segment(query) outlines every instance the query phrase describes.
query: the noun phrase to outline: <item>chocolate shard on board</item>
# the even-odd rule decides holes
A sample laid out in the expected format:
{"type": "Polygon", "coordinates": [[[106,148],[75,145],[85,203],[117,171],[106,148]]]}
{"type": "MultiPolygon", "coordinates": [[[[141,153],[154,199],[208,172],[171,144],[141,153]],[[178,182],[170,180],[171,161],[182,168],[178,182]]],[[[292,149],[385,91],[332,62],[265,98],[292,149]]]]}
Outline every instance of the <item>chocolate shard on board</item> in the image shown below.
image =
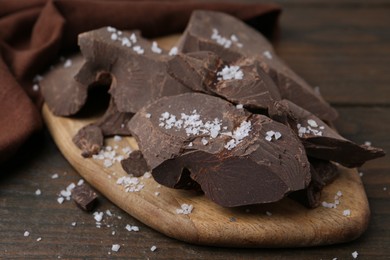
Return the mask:
{"type": "Polygon", "coordinates": [[[308,111],[300,107],[288,100],[284,100],[280,101],[277,101],[269,110],[270,117],[277,121],[288,123],[301,139],[308,155],[315,158],[337,162],[347,167],[359,167],[367,161],[384,156],[386,154],[382,149],[364,145],[358,145],[346,139],[340,135],[319,118],[308,111]]]}
{"type": "Polygon", "coordinates": [[[200,51],[186,54],[179,54],[168,62],[168,71],[176,80],[181,81],[189,88],[195,91],[220,96],[233,103],[244,105],[245,107],[255,109],[266,109],[275,101],[280,99],[280,95],[278,89],[271,79],[260,66],[258,62],[250,59],[240,59],[231,64],[226,63],[214,53],[206,51],[200,51]]]}
{"type": "Polygon", "coordinates": [[[339,172],[337,166],[331,162],[312,158],[309,158],[310,166],[310,170],[312,178],[310,183],[307,188],[302,190],[296,191],[290,194],[289,197],[299,202],[309,208],[315,208],[319,206],[321,202],[321,193],[324,187],[330,183],[339,176],[339,172]]]}
{"type": "Polygon", "coordinates": [[[150,171],[149,167],[141,152],[142,151],[137,150],[130,153],[129,157],[121,161],[122,168],[129,174],[131,174],[136,177],[140,177],[144,175],[146,171],[147,172],[150,171]]]}
{"type": "Polygon", "coordinates": [[[310,181],[310,166],[304,148],[295,134],[290,128],[263,115],[255,115],[245,111],[220,98],[198,93],[188,93],[179,95],[162,98],[140,110],[131,120],[128,125],[130,131],[137,141],[140,149],[145,159],[152,171],[153,176],[157,182],[172,188],[180,188],[184,186],[201,187],[207,197],[220,205],[229,207],[278,201],[293,191],[306,188],[310,181]]]}
{"type": "Polygon", "coordinates": [[[88,89],[88,85],[84,85],[74,80],[74,76],[82,66],[84,59],[81,54],[72,57],[66,61],[61,61],[56,65],[47,73],[39,84],[43,96],[47,105],[54,115],[61,116],[66,116],[73,115],[81,109],[86,102],[88,89]]]}
{"type": "Polygon", "coordinates": [[[101,128],[94,124],[90,124],[80,129],[77,133],[73,138],[73,141],[76,145],[82,151],[81,155],[84,157],[90,157],[94,154],[97,154],[101,149],[103,145],[103,134],[101,130],[101,128]]]}
{"type": "Polygon", "coordinates": [[[82,209],[86,211],[92,211],[95,206],[96,206],[97,202],[97,195],[88,184],[82,184],[82,185],[76,186],[72,191],[72,198],[78,206],[82,209]]]}
{"type": "Polygon", "coordinates": [[[91,84],[102,73],[109,73],[112,78],[112,82],[109,92],[112,96],[119,112],[135,113],[143,106],[163,96],[174,95],[191,91],[173,78],[166,72],[167,68],[166,62],[170,57],[168,54],[158,47],[156,43],[152,43],[141,37],[138,31],[128,32],[123,32],[111,27],[107,27],[80,34],[78,42],[82,53],[87,61],[75,78],[82,84],[91,84]]]}
{"type": "Polygon", "coordinates": [[[181,39],[179,46],[179,50],[184,53],[200,51],[210,51],[215,53],[229,63],[234,62],[242,57],[252,58],[258,60],[261,66],[274,81],[278,87],[282,98],[288,99],[316,115],[320,118],[326,121],[333,121],[337,116],[337,111],[332,108],[323,98],[312,89],[312,87],[294,72],[277,56],[271,44],[258,32],[241,21],[227,14],[211,11],[199,11],[193,12],[189,23],[181,39]]]}

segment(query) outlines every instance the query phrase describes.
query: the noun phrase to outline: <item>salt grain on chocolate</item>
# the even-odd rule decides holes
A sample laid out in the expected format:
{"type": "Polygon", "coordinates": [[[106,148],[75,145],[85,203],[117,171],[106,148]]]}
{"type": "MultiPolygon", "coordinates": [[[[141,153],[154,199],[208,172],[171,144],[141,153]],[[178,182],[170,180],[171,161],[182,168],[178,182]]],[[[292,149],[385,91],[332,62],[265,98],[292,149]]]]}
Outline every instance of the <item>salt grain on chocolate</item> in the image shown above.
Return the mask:
{"type": "Polygon", "coordinates": [[[111,250],[115,252],[118,252],[121,246],[118,244],[113,244],[111,250]]]}
{"type": "Polygon", "coordinates": [[[175,46],[171,48],[169,52],[169,56],[174,56],[178,54],[178,48],[175,46]]]}
{"type": "Polygon", "coordinates": [[[193,207],[193,205],[189,204],[181,204],[181,208],[177,209],[176,210],[176,214],[180,214],[187,215],[191,213],[192,213],[193,207]]]}

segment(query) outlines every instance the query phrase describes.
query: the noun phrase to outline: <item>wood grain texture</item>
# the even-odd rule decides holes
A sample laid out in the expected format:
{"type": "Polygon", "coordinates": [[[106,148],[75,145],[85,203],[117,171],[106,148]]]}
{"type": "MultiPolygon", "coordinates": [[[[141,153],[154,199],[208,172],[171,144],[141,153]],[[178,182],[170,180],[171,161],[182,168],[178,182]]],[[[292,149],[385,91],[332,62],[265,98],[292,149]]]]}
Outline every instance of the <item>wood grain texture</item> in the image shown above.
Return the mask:
{"type": "MultiPolygon", "coordinates": [[[[357,251],[359,255],[358,259],[390,259],[390,161],[388,156],[365,164],[359,171],[363,172],[362,180],[371,209],[371,218],[366,232],[353,242],[327,246],[303,248],[253,249],[198,246],[167,237],[143,224],[118,208],[103,196],[99,197],[99,205],[96,210],[102,212],[109,210],[113,213],[113,217],[104,217],[102,227],[97,229],[92,214],[84,213],[71,202],[66,201],[60,205],[56,201],[59,192],[72,182],[77,182],[81,177],[61,154],[46,129],[30,140],[11,161],[0,166],[0,259],[24,259],[183,259],[281,259],[296,260],[331,259],[352,259],[352,252],[357,251]],[[128,224],[140,226],[140,232],[129,232],[124,228],[128,224]],[[119,252],[111,252],[111,246],[114,242],[121,245],[119,252]],[[43,193],[39,196],[33,194],[38,187],[43,193]],[[25,230],[30,230],[30,237],[22,236],[25,230]],[[51,179],[53,173],[59,173],[59,179],[51,179]],[[152,245],[158,246],[155,252],[149,251],[152,245]],[[76,227],[71,226],[71,222],[78,222],[76,227]],[[35,241],[39,237],[43,237],[40,242],[35,241]]],[[[390,11],[390,1],[380,0],[367,1],[361,0],[327,1],[323,0],[276,0],[284,9],[280,22],[281,36],[276,49],[289,65],[313,85],[318,85],[327,100],[335,105],[341,116],[336,126],[343,135],[356,142],[372,141],[373,145],[379,146],[390,152],[389,136],[390,116],[389,102],[390,86],[389,74],[390,28],[387,15],[390,11]],[[375,35],[375,44],[355,44],[361,40],[360,36],[375,35]],[[333,51],[343,58],[332,58],[333,51]],[[367,54],[370,66],[364,63],[367,54]],[[311,36],[314,31],[317,39],[313,40],[311,36]],[[366,14],[359,17],[355,14],[366,14]]]]}

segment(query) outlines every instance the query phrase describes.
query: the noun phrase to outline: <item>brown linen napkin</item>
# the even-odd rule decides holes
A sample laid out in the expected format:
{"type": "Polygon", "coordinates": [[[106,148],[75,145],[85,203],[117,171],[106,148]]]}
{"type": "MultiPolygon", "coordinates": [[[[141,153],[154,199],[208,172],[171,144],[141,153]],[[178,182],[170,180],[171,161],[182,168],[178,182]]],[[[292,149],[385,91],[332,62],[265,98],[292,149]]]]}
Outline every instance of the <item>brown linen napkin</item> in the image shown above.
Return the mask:
{"type": "Polygon", "coordinates": [[[39,111],[41,100],[40,93],[33,90],[33,77],[52,64],[61,52],[68,52],[77,49],[77,35],[82,32],[110,25],[123,30],[130,29],[140,29],[145,37],[155,37],[183,31],[193,10],[198,9],[204,9],[221,11],[229,13],[245,21],[266,35],[271,36],[275,31],[280,10],[279,6],[271,4],[215,3],[180,1],[143,1],[61,0],[1,0],[0,5],[0,163],[11,157],[29,136],[43,127],[39,111]]]}

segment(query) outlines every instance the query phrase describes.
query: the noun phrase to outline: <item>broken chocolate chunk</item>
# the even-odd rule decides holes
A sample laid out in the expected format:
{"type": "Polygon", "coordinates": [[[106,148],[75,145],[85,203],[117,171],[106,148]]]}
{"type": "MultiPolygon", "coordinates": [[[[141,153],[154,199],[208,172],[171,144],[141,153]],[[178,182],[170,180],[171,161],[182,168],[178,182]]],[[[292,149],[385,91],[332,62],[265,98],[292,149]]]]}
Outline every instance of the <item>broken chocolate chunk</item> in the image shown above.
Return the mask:
{"type": "Polygon", "coordinates": [[[243,105],[248,108],[253,109],[266,109],[275,101],[280,99],[279,90],[272,80],[259,65],[258,61],[242,58],[230,64],[225,62],[215,54],[211,52],[200,51],[191,53],[178,55],[168,62],[168,71],[176,80],[180,81],[189,88],[197,92],[220,96],[233,103],[243,105]]]}
{"type": "Polygon", "coordinates": [[[309,163],[303,147],[295,134],[289,128],[262,115],[254,115],[241,109],[237,109],[234,105],[220,98],[198,93],[188,93],[179,95],[162,98],[140,110],[131,120],[128,125],[130,131],[137,141],[146,161],[151,168],[152,174],[156,181],[169,187],[175,188],[200,185],[206,196],[215,202],[223,206],[229,207],[277,201],[293,191],[306,188],[310,181],[309,163]],[[149,113],[151,117],[144,116],[149,113]]]}
{"type": "Polygon", "coordinates": [[[92,124],[84,127],[79,130],[77,134],[73,137],[73,141],[79,149],[83,150],[82,151],[81,155],[84,157],[90,157],[93,155],[98,153],[101,149],[103,145],[103,134],[100,128],[94,124],[92,124]]]}
{"type": "Polygon", "coordinates": [[[140,36],[139,32],[135,31],[131,32],[122,32],[113,28],[107,27],[83,33],[79,35],[79,44],[86,61],[83,67],[75,78],[83,84],[90,84],[102,73],[109,73],[112,78],[112,82],[109,92],[114,100],[119,112],[131,113],[135,113],[142,107],[163,96],[174,95],[191,91],[180,83],[172,78],[167,72],[167,60],[171,57],[167,54],[154,52],[153,44],[140,36]]]}
{"type": "Polygon", "coordinates": [[[149,171],[149,168],[146,161],[143,156],[141,152],[142,151],[137,150],[130,153],[129,157],[121,161],[122,168],[129,174],[130,174],[136,177],[140,177],[144,175],[144,173],[149,171]]]}
{"type": "Polygon", "coordinates": [[[179,50],[184,53],[200,51],[210,51],[215,53],[225,61],[231,63],[236,61],[242,57],[252,58],[258,60],[263,69],[272,78],[279,89],[282,98],[288,99],[308,110],[322,119],[328,121],[333,121],[337,116],[337,112],[300,77],[287,66],[276,54],[271,44],[256,30],[248,26],[243,22],[227,14],[211,11],[199,11],[194,11],[187,27],[180,40],[179,50]]]}
{"type": "Polygon", "coordinates": [[[84,61],[83,55],[78,54],[70,58],[72,64],[65,66],[65,62],[60,62],[55,66],[44,76],[43,80],[39,83],[41,91],[47,105],[54,115],[61,116],[66,116],[73,115],[79,111],[83,106],[87,99],[88,85],[83,85],[73,79],[74,75],[78,72],[84,61]]]}
{"type": "Polygon", "coordinates": [[[385,154],[383,150],[378,148],[361,145],[358,145],[344,138],[320,119],[308,111],[300,107],[288,100],[282,100],[275,103],[269,110],[270,117],[275,120],[289,124],[301,139],[306,151],[308,155],[315,158],[337,162],[347,167],[359,167],[367,161],[384,156],[385,154]]]}
{"type": "Polygon", "coordinates": [[[96,206],[97,202],[97,195],[88,184],[83,184],[82,185],[76,186],[72,191],[72,198],[78,206],[82,209],[86,211],[91,211],[96,206]]]}
{"type": "Polygon", "coordinates": [[[309,208],[315,208],[319,206],[321,202],[321,193],[323,188],[337,178],[339,174],[338,168],[332,163],[327,161],[309,158],[310,164],[310,170],[312,178],[310,183],[306,189],[302,190],[296,191],[290,194],[289,197],[299,202],[309,208]]]}

